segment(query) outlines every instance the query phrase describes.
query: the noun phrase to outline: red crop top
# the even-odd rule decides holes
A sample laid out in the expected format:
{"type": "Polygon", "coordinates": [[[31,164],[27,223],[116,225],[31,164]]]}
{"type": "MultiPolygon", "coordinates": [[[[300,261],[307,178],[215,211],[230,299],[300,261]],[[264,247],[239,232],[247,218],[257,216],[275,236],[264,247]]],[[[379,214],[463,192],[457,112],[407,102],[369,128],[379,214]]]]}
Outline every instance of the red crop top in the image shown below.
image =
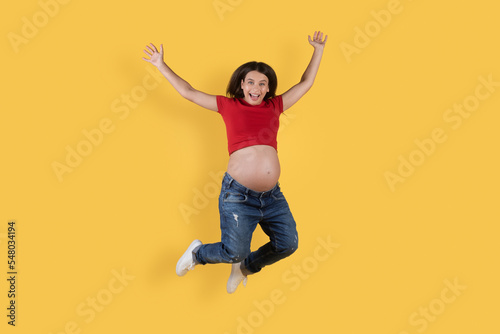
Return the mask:
{"type": "Polygon", "coordinates": [[[277,134],[279,127],[279,117],[283,110],[282,95],[263,101],[259,106],[252,106],[243,99],[235,98],[229,98],[222,96],[217,96],[217,101],[218,111],[221,115],[225,123],[226,127],[229,155],[235,151],[242,148],[255,145],[268,145],[274,147],[277,151],[277,134]]]}

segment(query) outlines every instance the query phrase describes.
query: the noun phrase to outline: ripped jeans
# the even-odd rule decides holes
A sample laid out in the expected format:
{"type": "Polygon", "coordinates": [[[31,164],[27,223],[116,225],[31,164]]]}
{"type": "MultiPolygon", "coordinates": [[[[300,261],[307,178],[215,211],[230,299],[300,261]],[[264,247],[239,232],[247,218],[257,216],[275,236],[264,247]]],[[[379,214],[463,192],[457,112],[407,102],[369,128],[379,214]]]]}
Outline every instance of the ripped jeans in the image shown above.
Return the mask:
{"type": "Polygon", "coordinates": [[[200,264],[215,263],[236,263],[244,261],[244,265],[248,271],[255,273],[260,271],[263,267],[274,263],[292,254],[298,248],[298,238],[295,221],[292,215],[287,202],[279,187],[279,183],[271,190],[264,192],[258,192],[245,187],[232,178],[229,174],[225,173],[219,198],[220,223],[221,231],[221,242],[202,245],[195,254],[197,260],[200,264]],[[262,229],[269,237],[271,241],[253,252],[250,249],[252,235],[258,223],[262,229]]]}

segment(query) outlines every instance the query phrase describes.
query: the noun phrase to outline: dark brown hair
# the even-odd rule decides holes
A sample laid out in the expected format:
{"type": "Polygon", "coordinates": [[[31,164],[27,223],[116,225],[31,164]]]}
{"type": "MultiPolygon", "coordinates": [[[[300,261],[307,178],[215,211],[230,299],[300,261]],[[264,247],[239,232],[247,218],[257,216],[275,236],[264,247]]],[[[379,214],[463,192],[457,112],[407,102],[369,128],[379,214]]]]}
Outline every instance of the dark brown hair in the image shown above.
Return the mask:
{"type": "Polygon", "coordinates": [[[227,96],[234,98],[244,98],[243,90],[241,88],[241,81],[244,80],[247,74],[252,71],[257,71],[267,76],[268,80],[269,91],[264,98],[264,100],[275,97],[277,86],[277,77],[275,72],[270,66],[265,63],[261,62],[252,61],[246,63],[242,65],[233,73],[228,85],[226,92],[227,96]]]}

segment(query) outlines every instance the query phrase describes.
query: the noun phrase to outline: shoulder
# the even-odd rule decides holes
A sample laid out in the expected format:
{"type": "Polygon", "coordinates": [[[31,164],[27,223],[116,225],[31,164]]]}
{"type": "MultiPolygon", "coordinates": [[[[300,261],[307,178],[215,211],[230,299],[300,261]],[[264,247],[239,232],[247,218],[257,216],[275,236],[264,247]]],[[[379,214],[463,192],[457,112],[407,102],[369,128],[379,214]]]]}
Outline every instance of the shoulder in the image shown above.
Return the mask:
{"type": "Polygon", "coordinates": [[[216,98],[219,113],[223,113],[224,109],[226,109],[229,107],[230,107],[235,104],[235,98],[229,98],[225,96],[219,95],[217,95],[216,98]]]}
{"type": "Polygon", "coordinates": [[[267,100],[266,102],[273,105],[275,110],[279,111],[280,113],[283,112],[283,102],[282,95],[278,95],[274,97],[267,100]]]}
{"type": "Polygon", "coordinates": [[[231,99],[225,96],[220,95],[216,95],[216,99],[218,104],[223,104],[228,103],[231,99]]]}

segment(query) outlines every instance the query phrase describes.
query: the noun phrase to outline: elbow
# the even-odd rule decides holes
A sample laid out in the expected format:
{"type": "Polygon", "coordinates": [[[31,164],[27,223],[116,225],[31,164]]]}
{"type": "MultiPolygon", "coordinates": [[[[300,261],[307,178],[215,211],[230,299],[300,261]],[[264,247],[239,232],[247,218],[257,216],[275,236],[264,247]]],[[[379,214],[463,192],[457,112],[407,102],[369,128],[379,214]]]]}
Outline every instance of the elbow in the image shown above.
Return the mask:
{"type": "Polygon", "coordinates": [[[192,101],[193,97],[194,89],[192,86],[188,85],[179,90],[180,95],[184,98],[190,101],[192,101]]]}
{"type": "Polygon", "coordinates": [[[301,86],[303,86],[307,88],[308,91],[313,85],[314,83],[314,78],[304,77],[302,77],[300,82],[301,86]]]}
{"type": "Polygon", "coordinates": [[[310,90],[313,85],[314,81],[314,79],[310,80],[304,80],[300,83],[304,94],[310,90]]]}

